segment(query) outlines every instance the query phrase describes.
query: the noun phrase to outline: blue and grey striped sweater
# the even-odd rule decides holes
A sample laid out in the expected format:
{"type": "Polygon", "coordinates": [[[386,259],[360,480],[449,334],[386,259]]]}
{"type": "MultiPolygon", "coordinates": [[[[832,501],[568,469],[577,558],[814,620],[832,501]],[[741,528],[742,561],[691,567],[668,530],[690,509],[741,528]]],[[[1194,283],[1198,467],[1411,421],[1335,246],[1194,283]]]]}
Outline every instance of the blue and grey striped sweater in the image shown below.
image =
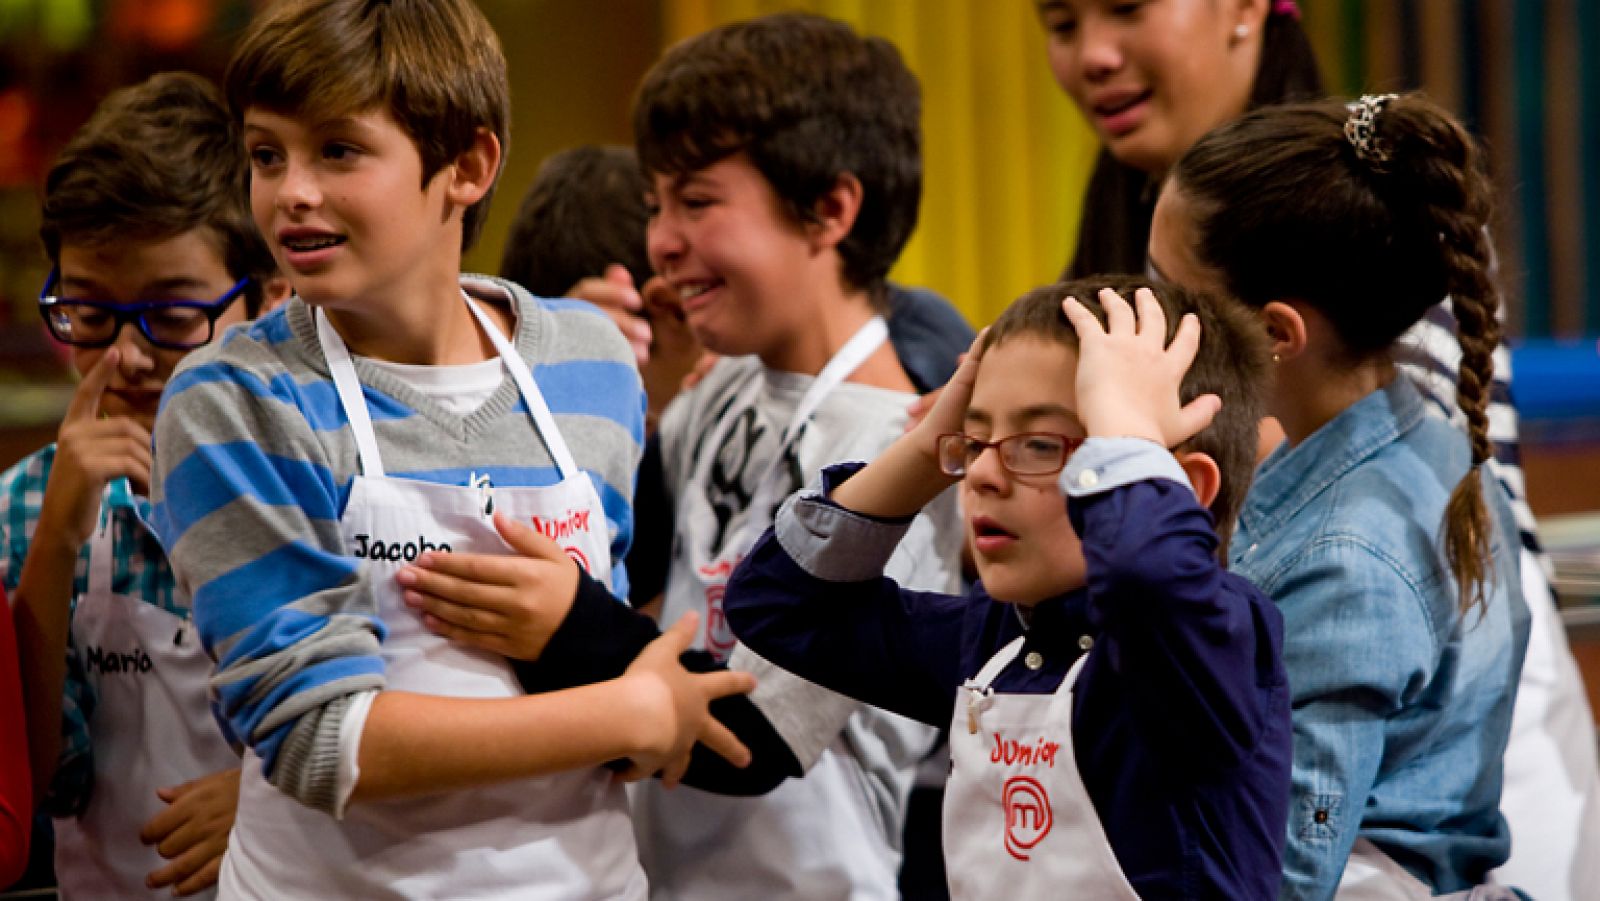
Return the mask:
{"type": "MultiPolygon", "coordinates": [[[[319,345],[310,308],[296,298],[281,309],[190,355],[168,384],[156,429],[153,524],[167,549],[182,593],[191,599],[198,632],[219,665],[214,685],[219,715],[227,729],[257,751],[273,783],[311,806],[331,809],[334,794],[339,727],[352,696],[385,684],[379,648],[386,634],[360,560],[346,553],[338,523],[359,467],[356,448],[319,345]]],[[[620,562],[632,538],[631,494],[642,445],[644,400],[631,351],[609,320],[588,304],[532,298],[519,287],[498,280],[467,277],[462,286],[491,302],[513,298],[517,312],[515,344],[529,364],[575,459],[597,484],[610,529],[614,590],[625,598],[628,580],[620,562]]],[[[536,486],[554,483],[559,475],[509,375],[483,406],[465,417],[449,413],[396,377],[358,358],[357,365],[385,468],[391,477],[460,485],[487,473],[496,486],[536,486]]]]}

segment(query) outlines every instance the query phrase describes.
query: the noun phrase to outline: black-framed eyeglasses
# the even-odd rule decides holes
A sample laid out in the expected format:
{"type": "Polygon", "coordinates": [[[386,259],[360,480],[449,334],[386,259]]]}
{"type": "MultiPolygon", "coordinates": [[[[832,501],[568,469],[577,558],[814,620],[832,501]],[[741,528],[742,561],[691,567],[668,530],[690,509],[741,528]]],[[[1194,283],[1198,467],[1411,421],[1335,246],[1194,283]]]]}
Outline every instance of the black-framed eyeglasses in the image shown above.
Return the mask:
{"type": "Polygon", "coordinates": [[[249,277],[242,278],[220,297],[209,301],[182,299],[139,301],[125,304],[65,298],[54,293],[60,278],[59,269],[53,269],[39,296],[39,309],[54,339],[76,347],[91,348],[106,347],[115,342],[123,327],[132,322],[152,345],[166,349],[189,350],[205,345],[213,339],[216,321],[244,291],[251,281],[249,277]]]}
{"type": "Polygon", "coordinates": [[[964,476],[982,453],[991,448],[996,449],[1002,466],[1013,475],[1052,475],[1061,471],[1072,453],[1083,443],[1083,439],[1072,438],[1058,433],[1024,432],[993,441],[986,441],[961,433],[945,433],[938,437],[938,455],[940,468],[945,474],[955,477],[964,476]]]}

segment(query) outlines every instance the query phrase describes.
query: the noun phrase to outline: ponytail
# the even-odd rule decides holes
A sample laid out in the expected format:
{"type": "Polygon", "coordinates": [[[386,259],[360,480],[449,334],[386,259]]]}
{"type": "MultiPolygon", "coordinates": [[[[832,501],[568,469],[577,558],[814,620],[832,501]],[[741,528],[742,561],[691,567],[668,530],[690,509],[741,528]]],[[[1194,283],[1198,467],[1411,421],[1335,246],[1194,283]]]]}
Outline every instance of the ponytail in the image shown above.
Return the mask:
{"type": "Polygon", "coordinates": [[[1432,104],[1413,95],[1396,98],[1376,121],[1375,138],[1390,144],[1389,187],[1416,210],[1418,229],[1436,237],[1440,270],[1457,321],[1461,358],[1457,375],[1457,402],[1467,421],[1472,467],[1452,491],[1445,513],[1445,552],[1460,593],[1459,606],[1464,612],[1485,602],[1485,586],[1493,577],[1491,545],[1492,524],[1484,498],[1480,469],[1493,455],[1487,416],[1493,373],[1493,352],[1500,342],[1499,295],[1489,273],[1490,250],[1486,228],[1491,206],[1491,188],[1477,143],[1457,121],[1432,104]]]}
{"type": "Polygon", "coordinates": [[[1490,253],[1487,235],[1491,190],[1477,143],[1447,111],[1418,95],[1385,95],[1350,104],[1328,103],[1294,105],[1252,113],[1203,137],[1173,168],[1171,186],[1189,201],[1200,261],[1220,274],[1229,293],[1256,309],[1281,298],[1302,299],[1327,317],[1349,358],[1362,359],[1388,351],[1397,339],[1446,296],[1453,302],[1462,356],[1458,376],[1458,404],[1466,417],[1472,464],[1445,506],[1443,551],[1458,586],[1461,612],[1483,603],[1492,576],[1491,523],[1481,485],[1481,467],[1492,455],[1487,415],[1495,349],[1500,338],[1498,294],[1488,274],[1490,253]]]}

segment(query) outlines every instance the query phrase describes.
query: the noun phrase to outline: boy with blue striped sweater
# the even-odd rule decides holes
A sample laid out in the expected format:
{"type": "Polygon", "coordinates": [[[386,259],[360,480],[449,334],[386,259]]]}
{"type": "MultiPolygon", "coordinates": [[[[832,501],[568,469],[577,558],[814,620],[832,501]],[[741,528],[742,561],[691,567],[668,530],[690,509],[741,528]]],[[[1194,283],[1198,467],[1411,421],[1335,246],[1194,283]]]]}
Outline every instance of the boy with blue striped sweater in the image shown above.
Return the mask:
{"type": "Polygon", "coordinates": [[[447,644],[406,607],[399,571],[427,554],[521,550],[545,561],[552,591],[570,596],[595,582],[625,592],[621,558],[631,537],[630,489],[642,438],[642,396],[629,349],[606,319],[583,305],[537,300],[509,282],[460,276],[460,254],[477,234],[507,141],[505,62],[489,25],[468,0],[296,0],[277,4],[253,24],[238,47],[226,81],[230,107],[243,122],[255,218],[298,294],[280,311],[190,360],[169,386],[155,435],[154,514],[183,590],[193,596],[199,634],[219,663],[213,686],[223,720],[247,747],[237,826],[221,878],[224,896],[281,898],[374,895],[503,897],[538,890],[564,898],[645,896],[623,794],[599,763],[629,757],[642,774],[682,761],[696,737],[740,759],[744,749],[706,714],[709,699],[752,687],[744,674],[688,675],[676,661],[690,634],[680,628],[654,644],[620,679],[526,697],[505,658],[447,644]]]}

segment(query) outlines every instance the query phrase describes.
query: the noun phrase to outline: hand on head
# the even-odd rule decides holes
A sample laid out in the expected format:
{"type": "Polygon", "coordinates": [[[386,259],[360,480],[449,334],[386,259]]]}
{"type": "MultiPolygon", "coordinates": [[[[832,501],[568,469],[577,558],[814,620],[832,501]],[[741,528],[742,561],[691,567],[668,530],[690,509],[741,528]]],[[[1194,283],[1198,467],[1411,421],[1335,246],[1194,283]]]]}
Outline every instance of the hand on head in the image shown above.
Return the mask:
{"type": "Polygon", "coordinates": [[[960,356],[958,368],[944,386],[918,399],[910,408],[906,434],[913,436],[919,450],[927,454],[937,469],[938,457],[938,437],[943,434],[962,432],[984,350],[987,329],[978,332],[967,352],[960,356]]]}
{"type": "Polygon", "coordinates": [[[1105,327],[1077,298],[1067,297],[1062,309],[1078,334],[1079,344],[1076,384],[1079,417],[1091,437],[1132,437],[1148,439],[1168,448],[1176,447],[1209,425],[1221,406],[1221,399],[1209,393],[1182,405],[1179,387],[1199,348],[1200,323],[1192,313],[1184,315],[1169,346],[1166,341],[1167,323],[1161,304],[1147,287],[1134,292],[1138,313],[1115,291],[1103,288],[1098,297],[1106,313],[1105,327]]]}

